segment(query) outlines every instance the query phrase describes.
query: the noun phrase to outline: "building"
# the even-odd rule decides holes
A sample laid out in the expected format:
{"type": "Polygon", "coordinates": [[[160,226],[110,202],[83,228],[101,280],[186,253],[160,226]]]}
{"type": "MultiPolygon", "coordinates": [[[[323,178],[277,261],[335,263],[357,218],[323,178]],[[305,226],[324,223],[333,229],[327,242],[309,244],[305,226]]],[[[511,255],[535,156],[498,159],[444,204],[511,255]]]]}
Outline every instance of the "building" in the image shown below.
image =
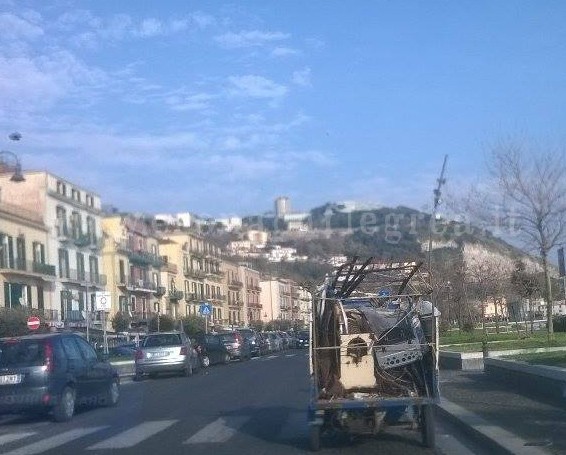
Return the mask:
{"type": "Polygon", "coordinates": [[[87,327],[87,318],[99,319],[99,315],[92,315],[95,292],[101,291],[105,288],[106,282],[101,260],[102,242],[101,217],[101,201],[98,195],[76,184],[44,171],[25,173],[25,182],[12,182],[8,174],[0,175],[0,185],[3,200],[35,214],[38,219],[42,219],[47,232],[47,241],[44,248],[45,264],[56,265],[57,278],[52,285],[54,295],[50,309],[58,311],[50,322],[56,324],[64,323],[66,327],[83,328],[87,327]]]}
{"type": "Polygon", "coordinates": [[[241,326],[245,324],[244,293],[244,284],[239,265],[231,261],[225,260],[223,262],[223,266],[225,274],[225,282],[227,290],[228,319],[226,323],[230,326],[241,326]]]}
{"type": "Polygon", "coordinates": [[[260,300],[261,300],[260,272],[245,264],[241,264],[239,267],[240,275],[243,279],[244,286],[242,291],[243,302],[244,326],[247,327],[251,322],[260,321],[262,308],[260,300]]]}
{"type": "Polygon", "coordinates": [[[112,309],[107,319],[109,328],[113,316],[120,311],[131,318],[131,328],[135,329],[146,330],[152,317],[161,309],[165,288],[162,284],[161,277],[161,271],[164,267],[165,263],[159,252],[159,234],[152,228],[152,221],[127,214],[108,215],[102,220],[105,241],[104,242],[103,256],[104,268],[108,271],[107,290],[111,297],[112,309]]]}
{"type": "Polygon", "coordinates": [[[260,281],[261,292],[260,296],[260,300],[262,311],[262,320],[265,324],[271,321],[286,321],[293,326],[304,326],[309,322],[311,299],[310,293],[292,280],[272,277],[260,281]]]}
{"type": "Polygon", "coordinates": [[[168,282],[169,300],[172,304],[172,297],[179,305],[175,316],[180,317],[191,315],[199,315],[200,304],[207,301],[212,307],[212,313],[210,317],[211,324],[221,325],[227,322],[228,309],[226,295],[226,286],[223,280],[225,273],[222,269],[222,254],[220,248],[197,233],[191,231],[178,229],[164,232],[161,242],[166,253],[167,263],[171,265],[167,278],[168,282]]]}
{"type": "Polygon", "coordinates": [[[229,218],[224,218],[216,219],[215,222],[221,224],[224,228],[226,231],[230,232],[234,230],[238,230],[242,228],[242,218],[240,217],[227,217],[229,218]]]}
{"type": "Polygon", "coordinates": [[[268,232],[260,230],[247,230],[244,235],[245,239],[250,242],[250,245],[257,249],[261,249],[265,248],[269,238],[268,232]]]}
{"type": "Polygon", "coordinates": [[[56,273],[56,266],[48,263],[47,253],[48,231],[41,216],[36,213],[0,200],[0,286],[2,290],[0,294],[0,307],[15,308],[26,307],[36,309],[43,313],[46,319],[52,321],[60,320],[54,300],[56,273]]]}
{"type": "Polygon", "coordinates": [[[284,196],[280,196],[275,199],[274,207],[275,209],[275,217],[278,218],[282,218],[287,214],[291,213],[291,203],[289,198],[284,196]]]}

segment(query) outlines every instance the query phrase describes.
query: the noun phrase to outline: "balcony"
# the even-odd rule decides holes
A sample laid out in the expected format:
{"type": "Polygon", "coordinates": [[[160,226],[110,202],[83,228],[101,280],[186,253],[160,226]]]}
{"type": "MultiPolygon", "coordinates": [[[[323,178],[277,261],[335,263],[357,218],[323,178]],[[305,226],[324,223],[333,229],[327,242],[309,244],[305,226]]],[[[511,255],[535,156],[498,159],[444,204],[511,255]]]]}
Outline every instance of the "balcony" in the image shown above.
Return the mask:
{"type": "Polygon", "coordinates": [[[166,288],[162,286],[157,286],[157,288],[155,292],[157,297],[161,297],[161,296],[165,295],[166,291],[166,288]]]}
{"type": "Polygon", "coordinates": [[[36,274],[55,277],[56,275],[56,268],[52,265],[19,259],[14,259],[11,264],[6,258],[0,258],[0,271],[4,270],[6,271],[13,272],[24,275],[29,274],[36,274]]]}
{"type": "Polygon", "coordinates": [[[243,286],[243,282],[238,280],[239,279],[232,279],[228,281],[228,286],[234,288],[242,288],[243,286]]]}
{"type": "Polygon", "coordinates": [[[67,269],[69,270],[60,272],[60,280],[63,282],[71,282],[75,283],[88,284],[96,286],[105,286],[107,283],[107,279],[106,275],[93,273],[88,273],[84,270],[67,269]]]}
{"type": "Polygon", "coordinates": [[[205,253],[201,250],[197,248],[194,247],[189,249],[190,255],[195,258],[200,258],[204,259],[205,257],[205,253]]]}
{"type": "Polygon", "coordinates": [[[102,249],[103,245],[103,238],[98,238],[92,234],[89,233],[85,234],[80,234],[72,240],[76,246],[80,248],[85,247],[89,247],[93,250],[97,250],[102,249]]]}
{"type": "Polygon", "coordinates": [[[135,249],[126,241],[120,241],[118,244],[117,249],[121,252],[125,253],[128,257],[131,263],[138,265],[147,266],[152,266],[158,268],[162,267],[165,262],[163,258],[155,254],[143,250],[135,249]]]}
{"type": "Polygon", "coordinates": [[[177,265],[169,262],[165,262],[163,266],[163,267],[162,271],[164,271],[168,273],[176,275],[178,273],[178,269],[177,265]]]}
{"type": "Polygon", "coordinates": [[[203,270],[192,268],[185,268],[184,271],[184,275],[191,278],[196,279],[204,279],[206,276],[206,272],[203,270]]]}
{"type": "Polygon", "coordinates": [[[223,302],[227,300],[227,295],[217,294],[212,296],[212,300],[218,301],[219,302],[223,302]]]}
{"type": "Polygon", "coordinates": [[[174,301],[178,301],[183,299],[184,297],[184,292],[179,290],[170,290],[168,294],[169,299],[174,301]]]}
{"type": "Polygon", "coordinates": [[[156,283],[140,279],[127,278],[125,283],[120,284],[126,287],[127,290],[137,292],[157,293],[162,292],[161,296],[165,294],[165,288],[160,286],[156,283]]]}

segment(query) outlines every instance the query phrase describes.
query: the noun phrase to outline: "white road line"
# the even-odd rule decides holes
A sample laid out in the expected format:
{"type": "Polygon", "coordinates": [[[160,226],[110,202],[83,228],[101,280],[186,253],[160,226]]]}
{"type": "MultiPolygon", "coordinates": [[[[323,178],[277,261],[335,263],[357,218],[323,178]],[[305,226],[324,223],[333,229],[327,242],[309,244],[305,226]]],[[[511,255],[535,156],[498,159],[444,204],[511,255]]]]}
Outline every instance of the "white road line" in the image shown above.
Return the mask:
{"type": "Polygon", "coordinates": [[[179,420],[164,420],[162,421],[155,421],[145,422],[138,425],[115,436],[88,447],[87,450],[108,449],[118,449],[129,448],[158,433],[175,424],[179,420]]]}
{"type": "Polygon", "coordinates": [[[296,356],[296,354],[285,354],[285,357],[292,357],[296,356]]]}
{"type": "Polygon", "coordinates": [[[92,427],[74,429],[46,439],[27,445],[3,454],[5,455],[35,455],[58,447],[87,435],[101,430],[108,427],[104,426],[92,427]]]}
{"type": "Polygon", "coordinates": [[[235,417],[231,418],[225,417],[221,417],[204,427],[190,438],[185,441],[184,444],[220,443],[224,443],[230,439],[248,419],[247,417],[235,417]]]}
{"type": "Polygon", "coordinates": [[[28,437],[37,434],[34,432],[27,432],[25,433],[17,433],[0,435],[0,446],[28,437]]]}

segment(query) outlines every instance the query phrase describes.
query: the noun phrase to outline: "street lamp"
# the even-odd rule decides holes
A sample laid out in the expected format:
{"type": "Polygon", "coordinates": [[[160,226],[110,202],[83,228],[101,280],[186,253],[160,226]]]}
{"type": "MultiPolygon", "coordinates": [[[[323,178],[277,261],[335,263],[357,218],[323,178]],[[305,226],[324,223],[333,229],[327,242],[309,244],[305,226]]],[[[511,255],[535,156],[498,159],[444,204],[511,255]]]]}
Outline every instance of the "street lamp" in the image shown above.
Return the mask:
{"type": "Polygon", "coordinates": [[[13,169],[13,174],[10,180],[14,182],[20,182],[25,181],[22,171],[21,163],[17,155],[10,151],[2,150],[0,153],[0,172],[13,169]],[[15,164],[14,163],[11,167],[4,157],[11,158],[15,164]]]}

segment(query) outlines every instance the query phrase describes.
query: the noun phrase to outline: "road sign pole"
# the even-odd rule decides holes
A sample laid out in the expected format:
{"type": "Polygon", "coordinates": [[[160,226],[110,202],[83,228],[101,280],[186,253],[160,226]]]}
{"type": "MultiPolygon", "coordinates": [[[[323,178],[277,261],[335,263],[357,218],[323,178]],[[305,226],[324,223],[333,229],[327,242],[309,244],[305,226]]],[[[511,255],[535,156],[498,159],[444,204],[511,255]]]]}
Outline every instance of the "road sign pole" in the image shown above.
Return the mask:
{"type": "Polygon", "coordinates": [[[86,300],[85,311],[86,331],[86,336],[87,342],[90,342],[89,329],[89,304],[88,287],[88,283],[86,283],[86,300]]]}
{"type": "Polygon", "coordinates": [[[104,353],[107,354],[108,354],[108,347],[107,336],[106,325],[105,318],[106,320],[105,310],[102,310],[101,315],[103,330],[103,339],[104,353]]]}

